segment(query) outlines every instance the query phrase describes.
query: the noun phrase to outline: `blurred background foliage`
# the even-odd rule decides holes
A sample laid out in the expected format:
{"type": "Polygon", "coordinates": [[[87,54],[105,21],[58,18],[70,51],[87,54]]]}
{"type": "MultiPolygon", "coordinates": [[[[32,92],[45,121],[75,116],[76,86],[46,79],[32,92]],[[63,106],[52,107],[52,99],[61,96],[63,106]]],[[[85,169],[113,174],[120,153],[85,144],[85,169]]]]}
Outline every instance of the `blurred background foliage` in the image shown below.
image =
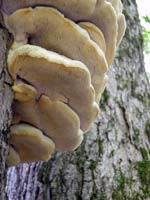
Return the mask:
{"type": "Polygon", "coordinates": [[[143,16],[144,23],[142,25],[143,30],[144,44],[144,50],[146,54],[150,54],[150,16],[143,16]]]}

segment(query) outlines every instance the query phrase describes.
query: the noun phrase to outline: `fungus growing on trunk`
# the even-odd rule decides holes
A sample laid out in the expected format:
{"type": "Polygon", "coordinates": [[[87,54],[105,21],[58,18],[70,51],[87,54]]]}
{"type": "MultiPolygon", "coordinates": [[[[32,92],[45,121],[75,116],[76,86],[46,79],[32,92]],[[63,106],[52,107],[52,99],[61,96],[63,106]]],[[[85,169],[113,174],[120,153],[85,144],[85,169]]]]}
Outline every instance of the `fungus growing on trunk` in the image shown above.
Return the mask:
{"type": "Polygon", "coordinates": [[[51,156],[55,149],[55,145],[51,139],[43,135],[42,131],[41,131],[38,129],[26,124],[20,124],[18,125],[14,125],[11,127],[10,144],[14,147],[15,151],[19,154],[20,162],[35,162],[40,160],[45,161],[49,160],[51,156]]]}
{"type": "Polygon", "coordinates": [[[14,98],[19,101],[23,101],[23,102],[31,100],[37,97],[37,90],[33,87],[30,85],[24,83],[18,79],[16,82],[15,80],[15,82],[12,88],[13,88],[13,89],[15,96],[14,98]]]}
{"type": "Polygon", "coordinates": [[[43,131],[44,134],[48,137],[55,143],[56,149],[57,150],[59,151],[72,150],[76,149],[81,143],[83,139],[83,133],[80,129],[80,120],[77,114],[68,106],[62,102],[60,101],[51,101],[47,96],[43,95],[37,100],[34,100],[26,102],[21,102],[15,101],[13,105],[14,110],[16,114],[20,116],[20,123],[21,121],[32,124],[32,126],[36,127],[43,131]]]}
{"type": "Polygon", "coordinates": [[[9,153],[7,159],[7,165],[10,166],[8,167],[15,166],[20,163],[21,159],[20,161],[20,156],[19,155],[11,145],[10,145],[9,149],[9,153]]]}
{"type": "Polygon", "coordinates": [[[117,41],[116,46],[118,47],[120,43],[125,32],[126,26],[125,16],[122,14],[123,8],[123,6],[121,0],[108,0],[110,3],[111,1],[111,3],[114,8],[116,12],[117,18],[118,28],[117,37],[117,41]]]}
{"type": "Polygon", "coordinates": [[[13,88],[14,94],[14,100],[13,104],[14,118],[12,123],[10,143],[10,149],[7,164],[11,166],[24,162],[32,162],[46,160],[50,158],[55,149],[59,151],[72,150],[76,149],[81,144],[84,135],[83,133],[88,131],[95,120],[99,112],[98,103],[108,81],[107,72],[114,59],[116,49],[120,43],[124,34],[126,25],[124,16],[122,13],[123,7],[120,0],[51,0],[44,1],[42,0],[21,0],[23,1],[14,0],[12,5],[12,0],[3,0],[1,6],[5,22],[8,29],[14,36],[14,42],[9,52],[8,59],[8,68],[14,82],[13,88]],[[36,148],[40,149],[40,154],[37,153],[36,148]]]}
{"type": "MultiPolygon", "coordinates": [[[[48,96],[52,101],[62,101],[74,110],[78,115],[80,119],[81,123],[81,128],[83,131],[87,131],[95,120],[97,116],[98,112],[98,106],[95,101],[95,93],[92,85],[89,71],[84,64],[78,61],[74,61],[70,59],[52,52],[46,50],[40,47],[35,46],[31,45],[25,45],[14,50],[9,54],[8,59],[9,71],[15,81],[17,77],[27,82],[31,85],[37,89],[38,95],[44,94],[48,96]]],[[[27,90],[25,86],[23,90],[27,90]]]]}
{"type": "Polygon", "coordinates": [[[47,49],[48,50],[54,51],[69,58],[83,62],[89,70],[91,74],[91,79],[97,95],[100,91],[101,77],[105,72],[106,74],[108,68],[104,53],[101,48],[99,48],[97,44],[91,40],[89,36],[86,31],[85,31],[78,25],[66,18],[59,12],[55,9],[42,7],[38,7],[33,9],[29,8],[20,10],[9,16],[7,20],[7,24],[9,28],[12,32],[14,36],[17,43],[24,43],[22,44],[29,43],[33,45],[37,45],[47,49]]]}

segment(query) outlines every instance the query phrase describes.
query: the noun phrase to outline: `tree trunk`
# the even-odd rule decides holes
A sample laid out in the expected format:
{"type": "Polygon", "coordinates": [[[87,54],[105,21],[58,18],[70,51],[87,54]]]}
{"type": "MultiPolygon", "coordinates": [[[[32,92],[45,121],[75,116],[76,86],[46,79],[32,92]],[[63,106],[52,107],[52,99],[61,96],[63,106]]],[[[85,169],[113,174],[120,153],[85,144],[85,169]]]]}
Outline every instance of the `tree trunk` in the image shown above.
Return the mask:
{"type": "Polygon", "coordinates": [[[7,52],[9,41],[9,39],[8,34],[6,30],[3,26],[3,24],[1,16],[0,17],[0,199],[3,200],[5,199],[5,194],[6,174],[6,160],[8,152],[8,143],[9,129],[11,121],[11,107],[12,99],[13,95],[12,94],[10,84],[11,86],[11,81],[7,71],[6,60],[7,56],[7,52]]]}
{"type": "MultiPolygon", "coordinates": [[[[35,163],[30,165],[26,164],[8,169],[7,181],[7,185],[6,189],[9,200],[83,200],[112,200],[146,200],[150,195],[150,162],[148,161],[150,158],[150,89],[144,68],[143,53],[143,47],[141,29],[135,0],[123,0],[124,6],[124,12],[127,22],[127,27],[126,34],[120,47],[117,53],[116,59],[109,73],[109,83],[107,88],[104,93],[100,103],[101,112],[92,129],[86,135],[83,143],[76,151],[72,152],[56,153],[48,163],[35,163]]],[[[0,56],[4,56],[1,60],[7,60],[3,52],[6,47],[5,40],[3,40],[0,56]]],[[[3,119],[7,117],[7,112],[1,120],[3,122],[1,126],[4,131],[5,124],[9,123],[3,119]]],[[[4,109],[8,111],[10,104],[6,101],[3,105],[4,109]]],[[[2,99],[9,95],[2,93],[2,99]]],[[[4,77],[1,82],[4,86],[4,77]]],[[[6,88],[5,92],[10,90],[6,88]]]]}

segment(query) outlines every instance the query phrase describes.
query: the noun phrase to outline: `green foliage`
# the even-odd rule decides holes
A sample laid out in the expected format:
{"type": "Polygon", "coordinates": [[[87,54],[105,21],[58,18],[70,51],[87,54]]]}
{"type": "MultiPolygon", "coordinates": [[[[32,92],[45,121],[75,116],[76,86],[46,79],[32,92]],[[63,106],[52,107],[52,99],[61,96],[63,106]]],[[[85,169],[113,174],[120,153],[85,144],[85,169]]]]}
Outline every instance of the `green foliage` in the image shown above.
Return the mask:
{"type": "Polygon", "coordinates": [[[143,18],[144,22],[146,25],[146,27],[144,24],[143,26],[143,30],[144,44],[144,49],[145,53],[149,54],[150,52],[150,29],[147,28],[147,26],[147,24],[150,28],[150,17],[148,16],[144,16],[143,18]]]}
{"type": "Polygon", "coordinates": [[[103,192],[101,192],[100,200],[107,200],[106,194],[103,192]]]}
{"type": "Polygon", "coordinates": [[[145,22],[150,23],[150,17],[149,16],[145,16],[143,17],[145,21],[145,22]]]}

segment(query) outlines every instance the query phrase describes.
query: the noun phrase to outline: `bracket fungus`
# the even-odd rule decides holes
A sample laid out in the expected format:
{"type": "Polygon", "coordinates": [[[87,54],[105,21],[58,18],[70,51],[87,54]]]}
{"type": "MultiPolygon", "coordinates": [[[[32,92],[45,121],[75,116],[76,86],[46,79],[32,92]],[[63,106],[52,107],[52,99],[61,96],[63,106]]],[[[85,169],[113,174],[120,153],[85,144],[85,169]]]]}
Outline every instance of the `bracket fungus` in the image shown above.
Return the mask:
{"type": "Polygon", "coordinates": [[[101,76],[106,73],[108,68],[104,53],[98,46],[96,43],[91,40],[87,32],[85,31],[78,25],[66,18],[60,12],[55,9],[51,8],[37,7],[33,9],[32,8],[22,9],[9,16],[7,20],[7,24],[14,36],[16,42],[26,44],[24,43],[28,42],[33,45],[37,45],[49,50],[56,52],[69,58],[83,62],[89,70],[91,74],[91,79],[97,95],[100,91],[99,90],[101,82],[101,76]],[[43,32],[44,28],[46,30],[43,32]]]}
{"type": "Polygon", "coordinates": [[[14,0],[13,5],[11,0],[3,0],[1,6],[6,26],[10,32],[14,37],[14,42],[9,51],[8,58],[8,68],[14,82],[13,88],[14,94],[14,100],[13,104],[14,118],[12,123],[10,139],[10,149],[7,164],[11,166],[26,162],[45,161],[49,159],[54,151],[71,151],[77,148],[81,143],[83,139],[84,133],[88,131],[98,115],[99,110],[98,103],[108,81],[107,72],[114,59],[116,49],[120,43],[124,34],[126,26],[124,15],[122,14],[123,6],[120,0],[50,0],[46,1],[42,0],[21,0],[23,1],[14,0]],[[37,153],[36,148],[40,149],[40,153],[37,153]]]}
{"type": "Polygon", "coordinates": [[[20,80],[19,80],[15,81],[15,82],[12,88],[14,92],[14,96],[15,94],[14,98],[17,99],[17,100],[22,102],[23,100],[23,102],[31,100],[37,97],[37,90],[33,87],[32,86],[27,84],[20,80]]]}
{"type": "Polygon", "coordinates": [[[14,166],[20,163],[21,159],[20,161],[20,156],[19,155],[11,145],[10,145],[9,149],[9,153],[7,159],[7,165],[10,166],[14,166]]]}
{"type": "Polygon", "coordinates": [[[29,123],[43,131],[47,137],[51,138],[54,142],[56,147],[56,150],[61,151],[69,150],[73,150],[78,147],[81,143],[83,138],[83,133],[80,129],[80,120],[77,114],[68,106],[60,101],[52,101],[46,96],[42,95],[38,101],[34,100],[26,102],[19,102],[15,101],[13,106],[16,114],[20,116],[20,121],[25,121],[23,122],[29,123]]]}
{"type": "Polygon", "coordinates": [[[90,37],[93,41],[97,43],[97,45],[101,48],[105,55],[106,51],[106,44],[104,36],[101,30],[94,25],[94,24],[87,22],[80,22],[79,24],[81,28],[85,29],[88,33],[90,37]]]}
{"type": "Polygon", "coordinates": [[[114,8],[116,12],[117,18],[118,27],[117,36],[117,41],[116,46],[120,46],[119,45],[125,32],[126,26],[125,16],[122,14],[123,8],[123,6],[121,0],[108,0],[112,5],[114,8]]]}
{"type": "Polygon", "coordinates": [[[19,154],[20,162],[33,162],[41,160],[46,161],[50,159],[51,155],[54,151],[55,149],[55,145],[53,141],[49,138],[43,135],[42,131],[41,131],[38,129],[26,124],[20,124],[18,125],[13,125],[11,128],[10,144],[14,147],[15,151],[19,154]]]}
{"type": "Polygon", "coordinates": [[[24,45],[11,52],[8,57],[9,71],[15,81],[18,78],[25,80],[31,85],[36,88],[39,95],[44,94],[48,96],[51,100],[56,101],[62,101],[73,109],[78,115],[80,119],[81,123],[81,129],[86,132],[97,116],[98,112],[98,107],[95,101],[95,94],[91,81],[90,74],[88,70],[84,64],[78,61],[74,61],[69,59],[65,57],[36,46],[30,45],[24,45]]]}

